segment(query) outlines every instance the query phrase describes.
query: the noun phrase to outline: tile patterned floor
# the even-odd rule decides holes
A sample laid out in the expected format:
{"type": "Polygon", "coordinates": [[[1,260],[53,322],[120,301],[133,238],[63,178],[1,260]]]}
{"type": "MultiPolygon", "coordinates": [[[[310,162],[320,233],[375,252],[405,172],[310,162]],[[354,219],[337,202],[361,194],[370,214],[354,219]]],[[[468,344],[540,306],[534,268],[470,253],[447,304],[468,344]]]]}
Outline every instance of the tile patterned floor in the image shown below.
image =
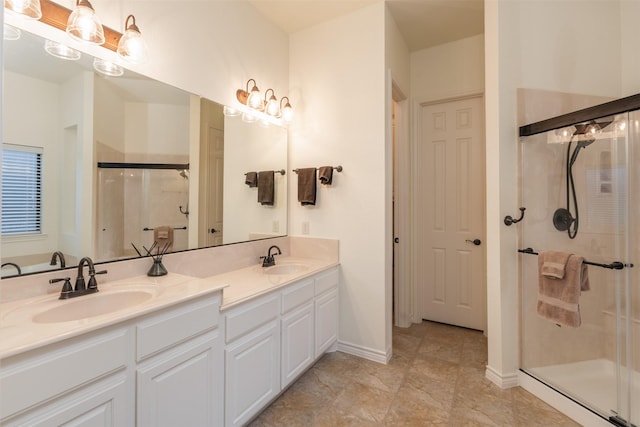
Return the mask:
{"type": "Polygon", "coordinates": [[[359,426],[516,426],[580,426],[519,387],[503,390],[489,382],[484,376],[487,350],[486,338],[479,332],[431,322],[424,322],[405,329],[394,327],[393,358],[387,366],[339,352],[327,354],[319,361],[251,423],[250,427],[316,426],[320,427],[359,426]]]}

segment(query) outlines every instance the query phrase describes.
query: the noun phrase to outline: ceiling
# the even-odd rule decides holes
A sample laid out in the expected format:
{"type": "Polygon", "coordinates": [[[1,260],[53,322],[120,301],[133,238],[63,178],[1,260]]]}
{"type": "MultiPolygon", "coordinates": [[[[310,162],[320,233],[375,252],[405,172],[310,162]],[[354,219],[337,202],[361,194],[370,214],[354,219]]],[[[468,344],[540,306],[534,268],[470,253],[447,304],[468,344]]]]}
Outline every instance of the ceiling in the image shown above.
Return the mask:
{"type": "Polygon", "coordinates": [[[292,33],[351,12],[374,3],[386,1],[390,12],[398,26],[410,51],[415,51],[483,33],[484,29],[484,0],[249,0],[255,7],[277,26],[287,33],[292,33]]]}

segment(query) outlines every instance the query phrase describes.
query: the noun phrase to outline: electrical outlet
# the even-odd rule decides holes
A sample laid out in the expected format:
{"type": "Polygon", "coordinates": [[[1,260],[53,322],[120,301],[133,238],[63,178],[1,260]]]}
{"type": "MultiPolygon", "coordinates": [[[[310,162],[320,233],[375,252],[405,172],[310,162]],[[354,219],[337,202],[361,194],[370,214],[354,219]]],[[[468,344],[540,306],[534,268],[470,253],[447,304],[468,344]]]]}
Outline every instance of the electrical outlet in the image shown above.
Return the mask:
{"type": "Polygon", "coordinates": [[[279,232],[279,222],[278,220],[274,220],[272,224],[272,232],[279,232]]]}
{"type": "Polygon", "coordinates": [[[303,223],[302,221],[302,234],[304,235],[308,235],[309,233],[309,223],[308,221],[304,221],[303,223]]]}

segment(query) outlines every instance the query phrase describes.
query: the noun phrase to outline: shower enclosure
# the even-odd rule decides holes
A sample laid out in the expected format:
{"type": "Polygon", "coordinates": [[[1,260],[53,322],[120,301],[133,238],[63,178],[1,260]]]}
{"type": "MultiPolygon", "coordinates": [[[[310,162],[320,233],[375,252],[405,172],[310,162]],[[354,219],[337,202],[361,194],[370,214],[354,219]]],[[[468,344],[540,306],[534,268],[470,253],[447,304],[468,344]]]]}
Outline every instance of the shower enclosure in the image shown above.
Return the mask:
{"type": "Polygon", "coordinates": [[[136,249],[144,254],[143,246],[149,249],[154,241],[154,228],[164,226],[173,227],[173,238],[172,251],[185,250],[188,246],[189,176],[189,164],[106,163],[102,161],[98,166],[98,188],[96,242],[96,260],[108,260],[137,256],[136,249]]]}
{"type": "Polygon", "coordinates": [[[520,203],[527,211],[519,226],[519,264],[521,275],[521,366],[523,371],[614,424],[622,426],[640,426],[640,94],[520,128],[520,203]],[[580,293],[578,306],[579,322],[573,326],[559,325],[554,319],[538,315],[539,288],[538,253],[551,250],[565,252],[584,257],[588,269],[589,289],[580,293]]]}

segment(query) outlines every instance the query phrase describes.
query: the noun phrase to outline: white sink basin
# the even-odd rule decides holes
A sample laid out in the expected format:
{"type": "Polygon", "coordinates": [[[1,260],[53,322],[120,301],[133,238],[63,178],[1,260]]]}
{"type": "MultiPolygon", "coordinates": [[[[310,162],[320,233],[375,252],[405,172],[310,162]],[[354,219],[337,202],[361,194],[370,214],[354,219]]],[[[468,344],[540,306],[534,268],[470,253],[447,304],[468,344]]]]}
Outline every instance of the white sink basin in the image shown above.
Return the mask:
{"type": "Polygon", "coordinates": [[[305,264],[297,263],[289,263],[277,265],[264,269],[264,274],[275,275],[282,275],[300,273],[308,270],[309,266],[305,264]]]}
{"type": "Polygon", "coordinates": [[[153,290],[131,289],[133,290],[123,290],[106,293],[99,293],[77,297],[73,299],[61,301],[55,306],[39,313],[34,315],[32,319],[34,323],[54,323],[71,321],[84,319],[114,312],[140,304],[151,299],[154,295],[153,290]]]}

